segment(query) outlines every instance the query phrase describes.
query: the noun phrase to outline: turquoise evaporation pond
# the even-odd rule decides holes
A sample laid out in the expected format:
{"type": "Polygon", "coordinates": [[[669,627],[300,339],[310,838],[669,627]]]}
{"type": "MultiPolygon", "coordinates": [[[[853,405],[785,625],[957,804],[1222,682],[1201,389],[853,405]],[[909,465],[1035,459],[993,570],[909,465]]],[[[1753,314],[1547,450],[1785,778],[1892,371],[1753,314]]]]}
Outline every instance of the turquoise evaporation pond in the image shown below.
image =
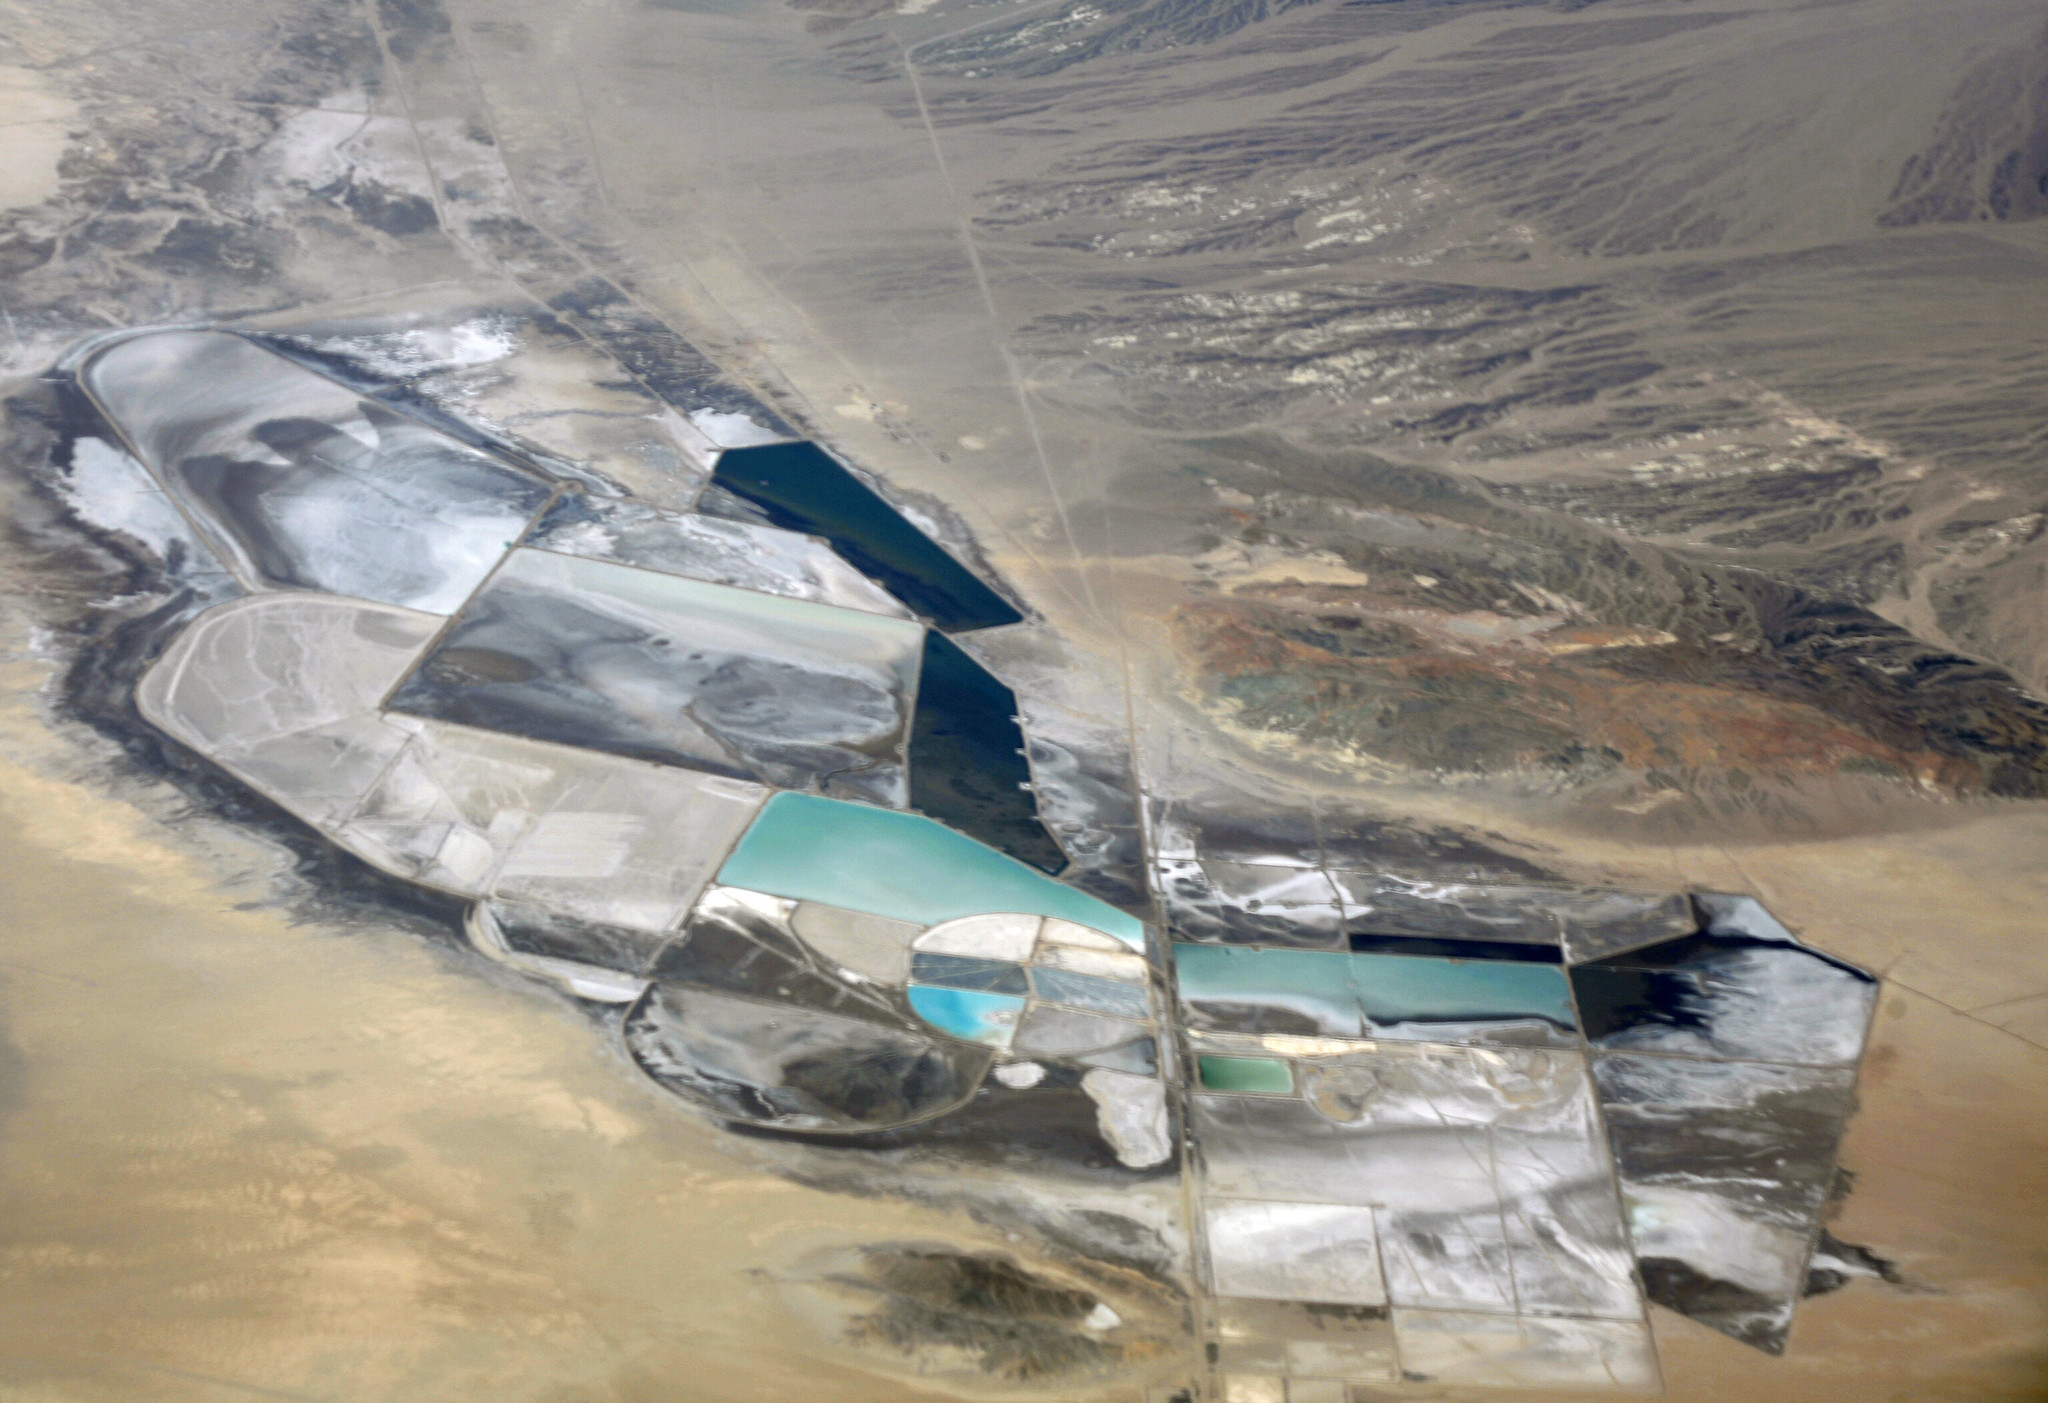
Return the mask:
{"type": "Polygon", "coordinates": [[[813,901],[925,925],[970,915],[1011,912],[1062,918],[1103,931],[1140,950],[1144,945],[1142,922],[937,822],[921,816],[796,792],[781,792],[770,799],[719,871],[717,882],[782,897],[813,901]]]}
{"type": "Polygon", "coordinates": [[[1354,1001],[1372,1023],[1383,1026],[1408,1021],[1440,1022],[1537,1017],[1567,1028],[1576,1028],[1569,984],[1562,968],[1546,964],[1414,956],[1177,944],[1174,949],[1178,983],[1183,998],[1223,1002],[1265,995],[1290,1002],[1330,1004],[1354,1001]]]}
{"type": "Polygon", "coordinates": [[[1007,1049],[1015,1032],[1025,1000],[1019,996],[912,984],[905,991],[914,1012],[928,1023],[959,1039],[1007,1049]]]}

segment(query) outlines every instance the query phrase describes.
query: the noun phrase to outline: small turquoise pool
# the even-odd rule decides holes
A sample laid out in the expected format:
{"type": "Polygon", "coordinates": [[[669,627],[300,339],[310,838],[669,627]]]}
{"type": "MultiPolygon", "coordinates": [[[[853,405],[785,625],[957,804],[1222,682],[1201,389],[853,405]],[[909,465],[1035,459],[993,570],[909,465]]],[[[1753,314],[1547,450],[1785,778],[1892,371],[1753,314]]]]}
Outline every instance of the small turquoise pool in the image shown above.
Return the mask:
{"type": "Polygon", "coordinates": [[[912,984],[906,991],[911,1007],[926,1022],[960,1039],[1006,1049],[1015,1034],[1025,999],[1010,995],[912,984]]]}

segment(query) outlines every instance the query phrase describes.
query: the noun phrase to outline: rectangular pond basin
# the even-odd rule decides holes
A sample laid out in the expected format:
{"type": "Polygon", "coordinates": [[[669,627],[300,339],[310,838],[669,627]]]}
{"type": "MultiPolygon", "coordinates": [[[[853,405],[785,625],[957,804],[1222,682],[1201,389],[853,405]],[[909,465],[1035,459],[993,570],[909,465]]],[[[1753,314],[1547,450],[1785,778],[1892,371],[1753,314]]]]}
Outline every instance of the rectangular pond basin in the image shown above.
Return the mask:
{"type": "Polygon", "coordinates": [[[1178,944],[1174,947],[1180,994],[1196,1026],[1226,1031],[1459,1040],[1484,1031],[1484,1025],[1510,1023],[1562,1031],[1576,1029],[1570,987],[1563,969],[1551,964],[1305,950],[1178,944]]]}

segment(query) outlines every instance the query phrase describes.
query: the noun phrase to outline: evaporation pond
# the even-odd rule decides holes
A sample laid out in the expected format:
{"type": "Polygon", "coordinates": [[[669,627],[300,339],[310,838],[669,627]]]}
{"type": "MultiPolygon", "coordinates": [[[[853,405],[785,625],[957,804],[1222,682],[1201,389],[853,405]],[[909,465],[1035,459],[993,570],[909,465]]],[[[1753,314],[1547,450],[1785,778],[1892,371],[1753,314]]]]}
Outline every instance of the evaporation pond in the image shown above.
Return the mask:
{"type": "Polygon", "coordinates": [[[1292,1077],[1288,1062],[1278,1059],[1208,1055],[1198,1057],[1199,1080],[1204,1089],[1216,1091],[1279,1094],[1290,1094],[1293,1089],[1292,1077]]]}
{"type": "Polygon", "coordinates": [[[1018,859],[1047,872],[1058,872],[1066,858],[1039,820],[1014,693],[942,633],[926,633],[909,749],[912,806],[1018,859]]]}
{"type": "Polygon", "coordinates": [[[963,1040],[1001,1047],[1008,1047],[1016,1031],[1019,1016],[1025,1001],[1019,997],[987,992],[925,986],[912,984],[905,992],[914,1011],[929,1024],[963,1040]]]}
{"type": "Polygon", "coordinates": [[[230,333],[183,329],[145,334],[112,345],[89,360],[82,380],[179,505],[199,520],[211,544],[245,584],[323,591],[445,615],[462,604],[550,497],[551,485],[525,470],[230,333]]]}
{"type": "Polygon", "coordinates": [[[970,915],[1011,912],[1058,917],[1106,932],[1136,949],[1144,945],[1140,921],[928,818],[787,791],[772,798],[721,870],[719,882],[779,896],[823,903],[926,925],[970,915]]]}
{"type": "Polygon", "coordinates": [[[523,548],[513,551],[392,698],[393,710],[646,760],[732,774],[785,788],[810,787],[893,805],[908,801],[904,746],[925,629],[913,622],[600,561],[523,548]]]}
{"type": "Polygon", "coordinates": [[[1382,1026],[1411,1021],[1438,1022],[1537,1017],[1566,1028],[1575,1026],[1568,982],[1558,966],[1533,963],[1181,944],[1174,946],[1180,993],[1191,1002],[1323,1005],[1353,1001],[1371,1023],[1382,1026]]]}
{"type": "Polygon", "coordinates": [[[718,461],[713,482],[765,509],[775,526],[824,537],[842,557],[943,630],[958,631],[1017,623],[1023,617],[1003,598],[854,475],[812,443],[791,443],[727,450],[718,461]]]}

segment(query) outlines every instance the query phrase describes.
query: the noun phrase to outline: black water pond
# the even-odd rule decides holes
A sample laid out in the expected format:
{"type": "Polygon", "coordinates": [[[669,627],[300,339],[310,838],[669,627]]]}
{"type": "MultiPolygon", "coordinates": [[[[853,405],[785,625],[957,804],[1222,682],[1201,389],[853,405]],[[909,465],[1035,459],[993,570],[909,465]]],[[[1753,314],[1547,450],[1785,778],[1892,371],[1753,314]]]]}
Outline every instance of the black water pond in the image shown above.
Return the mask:
{"type": "Polygon", "coordinates": [[[727,450],[718,460],[712,483],[758,506],[773,525],[822,537],[843,558],[943,631],[960,632],[1021,622],[1022,614],[843,466],[812,443],[800,442],[727,450]]]}

